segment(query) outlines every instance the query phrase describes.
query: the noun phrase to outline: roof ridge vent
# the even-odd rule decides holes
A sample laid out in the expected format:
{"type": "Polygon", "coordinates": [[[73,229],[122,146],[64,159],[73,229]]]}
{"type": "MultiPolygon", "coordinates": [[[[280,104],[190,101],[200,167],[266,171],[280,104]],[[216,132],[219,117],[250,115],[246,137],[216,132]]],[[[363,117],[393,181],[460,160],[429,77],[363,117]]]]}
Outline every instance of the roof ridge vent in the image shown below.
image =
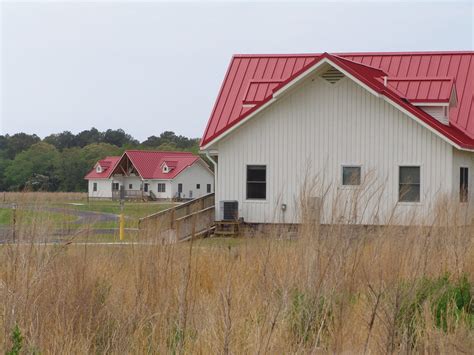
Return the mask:
{"type": "Polygon", "coordinates": [[[333,67],[329,67],[325,72],[320,75],[321,77],[322,78],[331,84],[335,84],[336,83],[344,77],[344,74],[335,68],[333,67]]]}

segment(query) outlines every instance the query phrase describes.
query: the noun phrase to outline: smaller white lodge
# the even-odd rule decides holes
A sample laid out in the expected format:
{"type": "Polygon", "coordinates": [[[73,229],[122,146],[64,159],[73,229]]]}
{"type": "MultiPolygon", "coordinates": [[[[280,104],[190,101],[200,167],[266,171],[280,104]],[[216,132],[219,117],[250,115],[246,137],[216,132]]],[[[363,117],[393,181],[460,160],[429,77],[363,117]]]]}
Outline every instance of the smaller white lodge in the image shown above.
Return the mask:
{"type": "Polygon", "coordinates": [[[137,150],[128,150],[121,156],[110,156],[98,161],[93,168],[85,177],[88,182],[88,192],[89,198],[106,199],[119,199],[121,188],[126,199],[189,199],[198,198],[214,191],[214,174],[200,157],[188,152],[141,151],[137,150]]]}

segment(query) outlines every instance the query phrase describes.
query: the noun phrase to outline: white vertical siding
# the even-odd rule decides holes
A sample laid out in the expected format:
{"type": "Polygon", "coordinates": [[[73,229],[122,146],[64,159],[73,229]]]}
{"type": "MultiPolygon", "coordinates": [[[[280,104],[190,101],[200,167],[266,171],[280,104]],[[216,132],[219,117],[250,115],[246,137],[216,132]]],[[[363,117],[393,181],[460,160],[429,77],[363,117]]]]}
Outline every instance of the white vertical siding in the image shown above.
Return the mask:
{"type": "Polygon", "coordinates": [[[203,166],[200,162],[197,162],[192,165],[183,171],[174,179],[173,178],[171,189],[172,193],[172,197],[176,196],[178,191],[178,184],[181,183],[183,184],[183,193],[182,197],[187,198],[197,198],[203,196],[207,194],[207,184],[211,184],[211,192],[215,191],[214,190],[214,177],[212,172],[207,168],[203,166]],[[200,188],[197,190],[197,184],[200,184],[200,188]]]}
{"type": "Polygon", "coordinates": [[[474,153],[462,151],[453,148],[453,168],[452,173],[453,179],[452,181],[453,185],[452,189],[453,193],[453,198],[455,201],[459,201],[460,193],[460,167],[466,167],[469,169],[468,182],[468,202],[464,204],[460,204],[462,208],[466,208],[468,210],[466,212],[470,214],[470,219],[474,218],[474,153]]]}
{"type": "Polygon", "coordinates": [[[96,198],[112,198],[112,183],[110,179],[96,179],[92,180],[88,180],[88,191],[89,197],[96,198]],[[97,182],[97,191],[93,191],[93,184],[97,182]]]}
{"type": "MultiPolygon", "coordinates": [[[[354,190],[341,187],[341,166],[345,164],[362,165],[363,177],[373,176],[366,198],[369,207],[365,213],[357,212],[361,223],[385,223],[396,205],[396,215],[423,213],[441,193],[450,192],[452,184],[452,150],[450,145],[383,100],[377,98],[346,77],[333,86],[316,77],[308,81],[255,117],[218,143],[217,147],[219,156],[218,183],[216,200],[239,200],[239,215],[249,222],[261,223],[270,222],[296,222],[298,213],[297,206],[304,177],[317,178],[329,191],[327,202],[340,195],[343,206],[354,190]],[[398,204],[398,169],[400,165],[421,165],[421,202],[417,204],[398,204]],[[246,168],[247,164],[262,164],[267,166],[267,198],[265,202],[245,201],[246,179],[246,168]],[[287,212],[281,213],[281,203],[287,204],[287,212]],[[381,190],[380,206],[374,201],[381,190]],[[372,193],[375,197],[369,198],[372,193]]],[[[326,220],[330,218],[330,203],[324,207],[326,220]]]]}
{"type": "Polygon", "coordinates": [[[148,189],[154,193],[157,198],[164,199],[168,199],[172,198],[172,185],[170,180],[157,180],[153,179],[155,180],[148,180],[149,187],[148,189]],[[165,192],[158,192],[158,183],[164,183],[165,185],[165,192]]]}

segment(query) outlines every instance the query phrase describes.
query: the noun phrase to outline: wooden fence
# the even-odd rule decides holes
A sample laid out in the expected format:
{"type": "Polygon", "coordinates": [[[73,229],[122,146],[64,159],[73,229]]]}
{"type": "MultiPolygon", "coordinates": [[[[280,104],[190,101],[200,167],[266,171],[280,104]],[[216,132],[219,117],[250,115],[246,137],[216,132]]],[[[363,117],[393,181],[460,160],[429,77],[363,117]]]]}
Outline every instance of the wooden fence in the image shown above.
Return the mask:
{"type": "Polygon", "coordinates": [[[213,226],[215,218],[214,205],[214,192],[204,196],[142,218],[139,221],[139,226],[140,234],[152,237],[155,236],[164,236],[168,239],[178,241],[185,239],[191,236],[199,234],[207,230],[213,226]]]}

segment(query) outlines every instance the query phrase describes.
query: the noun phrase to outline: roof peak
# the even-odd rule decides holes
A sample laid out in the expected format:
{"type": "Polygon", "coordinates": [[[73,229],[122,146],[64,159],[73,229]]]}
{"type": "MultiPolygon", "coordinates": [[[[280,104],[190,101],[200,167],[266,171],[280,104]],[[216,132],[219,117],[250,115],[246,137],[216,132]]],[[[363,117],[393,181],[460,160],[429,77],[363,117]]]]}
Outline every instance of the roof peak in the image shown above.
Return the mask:
{"type": "Polygon", "coordinates": [[[181,151],[171,151],[153,150],[145,150],[134,149],[130,150],[126,150],[125,153],[128,152],[132,152],[151,153],[159,153],[177,155],[175,154],[192,155],[198,156],[197,155],[191,152],[181,151]]]}
{"type": "Polygon", "coordinates": [[[342,52],[298,53],[238,53],[233,55],[234,58],[277,58],[300,57],[314,57],[322,55],[324,53],[328,53],[332,55],[341,56],[363,56],[367,55],[376,56],[385,56],[383,55],[391,56],[395,55],[399,56],[424,55],[461,55],[465,54],[474,55],[474,50],[442,50],[440,51],[405,51],[382,52],[378,51],[372,52],[342,52]]]}

